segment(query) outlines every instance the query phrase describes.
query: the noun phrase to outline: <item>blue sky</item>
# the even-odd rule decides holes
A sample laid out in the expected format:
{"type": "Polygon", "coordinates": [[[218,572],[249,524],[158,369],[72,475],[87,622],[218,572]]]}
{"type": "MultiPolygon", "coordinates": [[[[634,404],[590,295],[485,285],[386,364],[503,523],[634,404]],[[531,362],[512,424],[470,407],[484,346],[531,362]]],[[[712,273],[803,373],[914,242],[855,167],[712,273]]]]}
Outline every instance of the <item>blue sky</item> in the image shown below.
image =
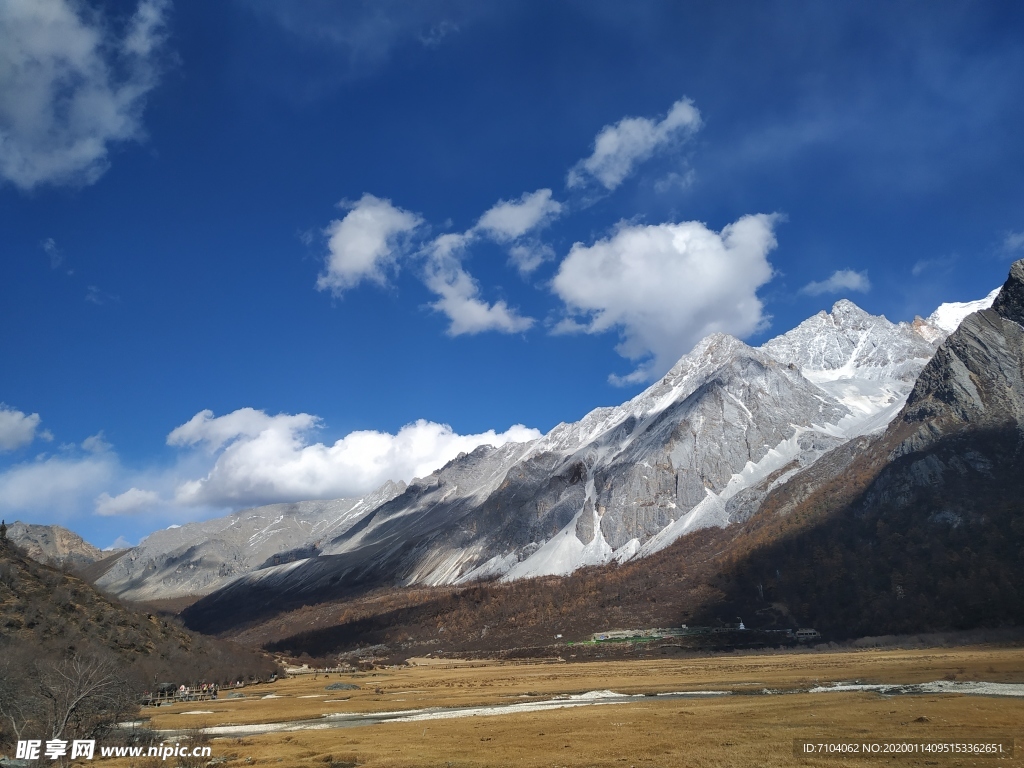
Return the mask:
{"type": "Polygon", "coordinates": [[[634,395],[709,331],[723,330],[758,344],[844,297],[896,321],[927,314],[940,302],[978,299],[1003,281],[1010,261],[1024,255],[1024,99],[1024,9],[1018,3],[847,3],[355,2],[242,0],[208,3],[12,0],[0,6],[0,515],[68,526],[102,547],[121,535],[134,542],[153,529],[262,502],[363,493],[386,477],[409,479],[482,442],[522,439],[634,395]]]}

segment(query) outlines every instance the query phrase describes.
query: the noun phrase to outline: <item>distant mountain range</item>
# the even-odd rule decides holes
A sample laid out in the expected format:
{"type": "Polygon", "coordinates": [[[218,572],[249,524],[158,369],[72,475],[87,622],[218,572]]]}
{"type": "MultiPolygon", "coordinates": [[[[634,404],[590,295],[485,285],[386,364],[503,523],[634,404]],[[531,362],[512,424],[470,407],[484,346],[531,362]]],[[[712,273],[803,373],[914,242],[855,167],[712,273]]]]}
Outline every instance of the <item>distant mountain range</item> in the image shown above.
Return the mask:
{"type": "MultiPolygon", "coordinates": [[[[601,408],[530,443],[480,448],[409,484],[390,483],[361,499],[276,504],[155,533],[126,553],[102,553],[62,527],[11,524],[7,538],[37,559],[73,568],[112,592],[134,599],[200,598],[183,613],[188,627],[291,653],[328,654],[369,642],[398,655],[414,648],[502,649],[550,643],[553,631],[578,639],[615,621],[625,626],[667,626],[689,621],[723,627],[740,615],[758,629],[814,626],[830,638],[1024,624],[1024,280],[1024,260],[1015,263],[1004,286],[978,302],[942,305],[928,318],[895,325],[843,301],[756,349],[723,334],[706,338],[655,385],[619,407],[601,408]]],[[[7,625],[27,638],[59,636],[48,606],[98,600],[72,577],[38,570],[8,546],[0,589],[9,588],[7,625]]]]}
{"type": "MultiPolygon", "coordinates": [[[[943,308],[928,320],[894,327],[843,303],[756,351],[727,339],[709,339],[660,383],[621,409],[600,411],[545,438],[549,446],[574,431],[581,449],[551,467],[574,467],[561,489],[584,485],[574,516],[558,535],[579,540],[564,549],[579,553],[602,535],[614,555],[621,550],[605,520],[630,522],[629,509],[604,503],[609,477],[630,481],[628,457],[634,456],[642,478],[669,464],[679,477],[696,467],[706,471],[705,498],[685,509],[676,488],[665,489],[667,501],[653,509],[684,508],[620,566],[614,562],[563,576],[434,588],[368,590],[383,583],[372,569],[331,582],[311,570],[323,557],[262,579],[253,573],[196,602],[183,614],[189,626],[233,635],[278,651],[330,654],[370,643],[393,655],[427,648],[522,652],[570,653],[552,633],[576,640],[610,626],[669,626],[683,622],[726,628],[740,616],[760,630],[815,626],[828,640],[873,635],[1024,625],[1024,312],[1023,261],[1014,264],[1006,284],[982,304],[943,308]],[[793,393],[806,391],[779,367],[818,383],[821,419],[791,424],[791,437],[832,438],[836,446],[766,447],[775,412],[807,416],[811,407],[793,407],[793,393]],[[726,480],[711,474],[713,450],[692,435],[714,442],[717,433],[719,461],[729,468],[746,446],[751,462],[726,480]],[[677,399],[669,395],[702,361],[711,363],[677,399]],[[659,447],[659,419],[675,411],[679,416],[659,447]],[[580,535],[579,522],[596,509],[590,542],[580,535]],[[921,342],[938,347],[920,369],[921,342]],[[737,444],[736,424],[747,424],[743,440],[737,444]],[[645,441],[648,455],[628,452],[645,441]],[[649,408],[664,394],[667,406],[649,408]],[[744,399],[744,385],[759,395],[744,399]]],[[[724,641],[749,645],[768,642],[754,633],[724,641]]],[[[502,495],[517,489],[507,479],[498,484],[502,495]]],[[[369,517],[369,521],[403,499],[401,495],[369,517]]],[[[514,564],[503,577],[517,577],[514,564]]]]}
{"type": "Polygon", "coordinates": [[[494,448],[486,445],[407,485],[391,482],[364,498],[277,504],[157,532],[119,558],[97,581],[100,587],[130,599],[159,599],[220,592],[217,600],[233,600],[255,588],[262,594],[287,594],[294,600],[382,585],[438,585],[568,574],[583,566],[633,560],[663,549],[684,534],[710,526],[726,526],[752,517],[768,493],[851,439],[883,429],[901,409],[916,379],[945,336],[966,314],[991,304],[994,294],[978,302],[942,305],[926,320],[894,324],[845,300],[756,349],[721,333],[704,339],[653,386],[621,406],[596,409],[577,423],[561,424],[537,441],[494,448]]]}

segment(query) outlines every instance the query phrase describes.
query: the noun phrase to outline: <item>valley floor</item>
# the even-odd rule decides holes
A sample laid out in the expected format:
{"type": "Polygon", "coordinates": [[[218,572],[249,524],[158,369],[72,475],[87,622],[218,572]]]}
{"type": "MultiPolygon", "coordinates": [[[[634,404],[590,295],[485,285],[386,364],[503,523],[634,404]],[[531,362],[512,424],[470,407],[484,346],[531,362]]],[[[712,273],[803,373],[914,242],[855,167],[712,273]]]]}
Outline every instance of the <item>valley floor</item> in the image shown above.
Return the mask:
{"type": "MultiPolygon", "coordinates": [[[[250,725],[257,732],[270,723],[324,722],[320,730],[305,730],[212,738],[212,757],[226,759],[225,768],[254,764],[280,766],[460,766],[647,766],[879,765],[879,759],[794,757],[793,739],[1016,740],[1020,751],[1024,744],[1024,647],[976,647],[953,649],[852,651],[848,652],[577,663],[454,663],[448,660],[354,674],[306,675],[244,690],[247,697],[177,705],[146,711],[150,728],[178,732],[164,734],[170,742],[187,729],[250,725]],[[386,713],[433,708],[501,706],[544,700],[608,690],[623,694],[660,694],[683,691],[727,691],[728,695],[681,698],[649,696],[611,704],[445,719],[378,722],[386,713]],[[853,680],[866,685],[980,681],[1004,684],[1009,696],[926,693],[894,695],[880,691],[806,692],[817,687],[853,680]],[[337,713],[370,716],[367,726],[324,728],[337,713]],[[360,686],[358,690],[326,690],[339,681],[360,686]]],[[[881,760],[899,765],[994,765],[1007,763],[986,758],[903,756],[881,760]]],[[[145,759],[131,762],[139,768],[149,765],[145,759]]]]}

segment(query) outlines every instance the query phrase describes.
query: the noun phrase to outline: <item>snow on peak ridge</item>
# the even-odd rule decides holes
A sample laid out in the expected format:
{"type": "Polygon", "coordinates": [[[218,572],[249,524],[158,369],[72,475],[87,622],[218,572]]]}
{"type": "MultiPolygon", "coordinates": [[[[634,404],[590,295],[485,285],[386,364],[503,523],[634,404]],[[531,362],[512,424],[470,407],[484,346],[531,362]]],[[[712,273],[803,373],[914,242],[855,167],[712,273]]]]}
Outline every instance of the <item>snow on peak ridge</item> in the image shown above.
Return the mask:
{"type": "Polygon", "coordinates": [[[1001,289],[1001,286],[992,291],[985,297],[976,301],[943,303],[926,319],[927,323],[942,330],[947,335],[953,332],[967,316],[975,312],[990,308],[1001,289]]]}
{"type": "Polygon", "coordinates": [[[687,396],[710,374],[740,354],[757,355],[754,349],[735,337],[724,333],[713,333],[699,341],[690,352],[683,356],[663,377],[632,399],[626,405],[648,413],[654,410],[660,410],[666,402],[666,397],[670,401],[687,396]]]}
{"type": "MultiPolygon", "coordinates": [[[[737,491],[754,486],[791,462],[805,468],[838,442],[883,429],[902,408],[915,380],[948,331],[924,321],[893,323],[844,299],[755,350],[728,334],[710,334],[679,360],[665,376],[622,406],[595,410],[575,425],[560,425],[536,446],[568,453],[599,445],[587,467],[587,492],[574,518],[523,560],[515,553],[501,553],[501,568],[494,557],[485,564],[494,576],[507,567],[502,579],[570,572],[581,566],[651,554],[688,532],[707,526],[728,526],[733,518],[728,504],[737,491]],[[725,487],[709,487],[706,479],[714,474],[701,445],[712,433],[723,451],[711,461],[720,463],[741,430],[748,447],[764,440],[767,451],[752,452],[744,467],[740,456],[725,487]],[[727,366],[743,373],[739,390],[720,387],[724,408],[717,414],[713,395],[701,406],[690,397],[727,366]],[[646,515],[660,515],[660,529],[625,530],[632,506],[643,503],[646,515]],[[791,374],[782,399],[772,402],[770,373],[776,364],[800,370],[791,374]],[[692,422],[686,431],[695,437],[691,446],[678,431],[658,427],[664,413],[676,413],[692,422]],[[772,405],[768,408],[747,407],[742,398],[759,389],[772,405]],[[636,418],[625,439],[600,440],[630,417],[636,418]],[[704,499],[698,499],[700,487],[686,488],[685,478],[694,473],[703,479],[704,499]],[[593,538],[589,540],[580,523],[593,514],[593,538]],[[780,413],[791,431],[771,429],[771,423],[780,413]],[[748,366],[743,358],[762,364],[763,374],[748,366]],[[670,469],[667,481],[657,474],[665,467],[670,469]],[[729,418],[730,409],[748,417],[729,418]],[[687,401],[685,410],[668,410],[687,401]]],[[[961,311],[965,315],[981,306],[977,301],[961,311]]],[[[947,307],[944,318],[955,314],[947,307]]]]}
{"type": "Polygon", "coordinates": [[[930,359],[939,343],[970,314],[991,307],[1000,290],[998,287],[981,300],[943,303],[927,319],[916,318],[913,323],[892,323],[883,315],[872,315],[848,299],[837,300],[830,312],[821,311],[792,330],[765,343],[760,349],[782,362],[793,363],[813,379],[832,373],[841,377],[863,375],[865,369],[884,369],[881,374],[907,381],[915,378],[921,366],[916,362],[930,359]]]}
{"type": "Polygon", "coordinates": [[[578,422],[557,424],[548,434],[531,444],[528,452],[534,455],[545,452],[573,453],[631,417],[642,419],[649,417],[690,395],[720,368],[740,354],[759,356],[758,352],[737,338],[728,334],[717,332],[704,337],[660,379],[627,402],[617,406],[599,407],[588,413],[578,422]]]}
{"type": "Polygon", "coordinates": [[[915,378],[920,368],[934,353],[936,343],[928,337],[938,335],[922,333],[920,327],[907,323],[894,324],[884,317],[869,314],[848,300],[840,300],[829,313],[822,311],[803,322],[792,330],[765,343],[760,349],[778,361],[796,365],[808,378],[851,378],[869,369],[880,369],[870,378],[915,378]]]}
{"type": "Polygon", "coordinates": [[[622,405],[595,409],[578,422],[560,424],[536,442],[473,451],[406,489],[397,487],[377,499],[296,504],[295,515],[273,506],[156,534],[104,576],[104,586],[137,598],[203,593],[232,580],[278,580],[283,588],[313,589],[352,566],[406,583],[456,583],[483,577],[515,578],[571,572],[580,566],[644,556],[701,527],[726,526],[753,513],[762,484],[783,469],[779,483],[849,438],[883,429],[900,410],[918,374],[948,330],[968,314],[991,304],[992,296],[978,302],[943,305],[927,320],[895,324],[844,299],[756,349],[721,332],[704,337],[657,382],[622,405]],[[401,545],[419,541],[411,551],[401,545]]]}
{"type": "Polygon", "coordinates": [[[876,318],[851,300],[843,298],[834,303],[831,313],[827,313],[823,311],[819,314],[830,316],[837,325],[847,325],[853,322],[863,322],[868,319],[872,319],[876,318]]]}

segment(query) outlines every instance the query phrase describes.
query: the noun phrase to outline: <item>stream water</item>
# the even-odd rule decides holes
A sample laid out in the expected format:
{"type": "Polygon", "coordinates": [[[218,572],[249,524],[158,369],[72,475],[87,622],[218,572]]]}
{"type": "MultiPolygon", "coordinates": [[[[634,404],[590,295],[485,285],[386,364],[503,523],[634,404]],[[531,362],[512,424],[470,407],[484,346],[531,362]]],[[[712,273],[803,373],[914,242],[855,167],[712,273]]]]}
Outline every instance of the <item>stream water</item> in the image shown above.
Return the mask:
{"type": "MultiPolygon", "coordinates": [[[[493,716],[591,706],[618,705],[677,699],[703,699],[734,695],[732,691],[684,691],[653,694],[622,694],[607,689],[579,694],[558,696],[550,699],[525,701],[516,703],[467,707],[440,707],[367,713],[342,712],[325,714],[317,718],[271,723],[209,726],[203,729],[206,734],[216,737],[232,737],[270,733],[357,727],[390,722],[416,722],[470,717],[493,716]]],[[[884,696],[934,694],[951,694],[1022,697],[1024,693],[1024,684],[946,681],[935,681],[928,683],[898,685],[884,684],[838,683],[806,689],[779,691],[763,689],[735,695],[779,695],[795,693],[810,693],[875,692],[884,696]]],[[[183,733],[185,729],[158,731],[162,736],[169,737],[183,733]]]]}

